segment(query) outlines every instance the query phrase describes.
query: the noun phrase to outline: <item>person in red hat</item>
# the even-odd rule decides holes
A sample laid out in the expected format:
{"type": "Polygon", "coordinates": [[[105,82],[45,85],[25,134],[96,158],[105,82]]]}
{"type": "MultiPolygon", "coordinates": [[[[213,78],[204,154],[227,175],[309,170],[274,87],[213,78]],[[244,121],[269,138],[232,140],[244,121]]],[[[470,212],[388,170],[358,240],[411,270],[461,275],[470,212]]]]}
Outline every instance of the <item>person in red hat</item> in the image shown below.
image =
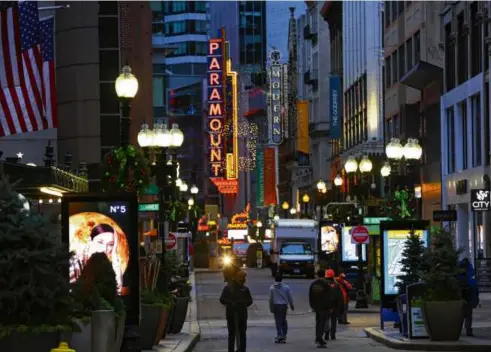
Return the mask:
{"type": "Polygon", "coordinates": [[[329,312],[326,321],[324,336],[324,340],[335,340],[336,338],[337,319],[340,317],[343,312],[344,308],[344,300],[342,292],[340,286],[335,279],[335,271],[332,269],[328,269],[325,271],[326,283],[330,286],[331,290],[331,295],[333,302],[331,303],[333,308],[329,312]]]}
{"type": "Polygon", "coordinates": [[[335,279],[339,285],[341,289],[343,295],[344,301],[344,307],[343,312],[338,322],[341,324],[350,324],[347,319],[348,308],[349,304],[349,290],[353,289],[352,285],[346,280],[346,275],[343,273],[336,278],[335,279]]]}

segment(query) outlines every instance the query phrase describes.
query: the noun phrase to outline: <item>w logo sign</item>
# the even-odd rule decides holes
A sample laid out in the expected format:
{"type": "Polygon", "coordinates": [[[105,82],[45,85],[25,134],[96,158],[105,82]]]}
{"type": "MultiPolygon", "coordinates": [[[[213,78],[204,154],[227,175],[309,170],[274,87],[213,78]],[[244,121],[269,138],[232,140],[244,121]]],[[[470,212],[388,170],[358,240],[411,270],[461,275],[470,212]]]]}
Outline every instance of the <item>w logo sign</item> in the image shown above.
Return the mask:
{"type": "Polygon", "coordinates": [[[471,190],[471,205],[472,211],[483,211],[487,212],[490,211],[490,191],[488,190],[471,190]]]}

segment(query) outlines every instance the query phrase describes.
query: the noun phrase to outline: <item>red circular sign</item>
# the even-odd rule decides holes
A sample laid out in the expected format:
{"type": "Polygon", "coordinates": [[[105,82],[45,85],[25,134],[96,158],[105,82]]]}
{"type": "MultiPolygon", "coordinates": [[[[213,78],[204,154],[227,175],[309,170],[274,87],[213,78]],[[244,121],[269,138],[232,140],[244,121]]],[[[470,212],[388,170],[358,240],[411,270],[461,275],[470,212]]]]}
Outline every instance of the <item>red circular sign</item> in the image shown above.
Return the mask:
{"type": "Polygon", "coordinates": [[[177,243],[177,240],[175,235],[171,233],[169,233],[168,237],[165,241],[167,250],[171,250],[175,248],[177,243]]]}
{"type": "Polygon", "coordinates": [[[358,226],[354,228],[353,228],[351,232],[352,240],[353,238],[354,242],[362,244],[367,242],[369,238],[369,234],[367,228],[363,226],[358,226]]]}

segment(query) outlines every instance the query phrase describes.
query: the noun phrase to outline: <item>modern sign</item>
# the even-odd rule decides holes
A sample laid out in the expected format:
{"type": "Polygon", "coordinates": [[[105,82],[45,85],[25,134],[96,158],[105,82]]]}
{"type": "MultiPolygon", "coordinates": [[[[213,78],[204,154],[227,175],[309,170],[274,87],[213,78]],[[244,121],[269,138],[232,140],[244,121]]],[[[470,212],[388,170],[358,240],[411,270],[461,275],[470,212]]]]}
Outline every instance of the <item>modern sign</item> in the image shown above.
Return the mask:
{"type": "Polygon", "coordinates": [[[471,192],[471,208],[473,212],[488,212],[491,210],[490,203],[490,192],[489,190],[479,189],[472,189],[471,192]]]}
{"type": "Polygon", "coordinates": [[[283,75],[282,67],[279,62],[282,54],[276,50],[270,51],[270,58],[272,63],[270,69],[269,81],[270,88],[269,111],[269,115],[271,126],[271,139],[273,144],[277,145],[281,144],[283,137],[283,124],[281,90],[282,77],[283,75]]]}
{"type": "Polygon", "coordinates": [[[175,248],[177,244],[177,240],[176,236],[172,233],[169,233],[168,237],[165,241],[167,250],[171,250],[175,249],[175,248]]]}
{"type": "Polygon", "coordinates": [[[369,242],[369,233],[368,229],[364,226],[355,226],[351,231],[351,233],[352,243],[359,244],[368,244],[369,242]]]}
{"type": "Polygon", "coordinates": [[[433,211],[433,221],[457,221],[457,211],[455,210],[439,210],[437,211],[433,211]]]}
{"type": "Polygon", "coordinates": [[[330,135],[331,139],[341,139],[341,127],[343,108],[342,104],[343,98],[342,88],[341,81],[341,76],[337,75],[332,75],[329,80],[330,85],[329,90],[329,103],[330,125],[330,135]]]}
{"type": "Polygon", "coordinates": [[[224,126],[225,107],[224,104],[224,88],[223,84],[224,80],[223,71],[224,67],[223,59],[224,43],[223,38],[214,38],[209,41],[208,46],[208,61],[207,82],[208,88],[207,92],[208,110],[208,116],[209,150],[209,155],[210,177],[215,178],[224,178],[224,143],[222,134],[224,126]]]}
{"type": "Polygon", "coordinates": [[[150,212],[159,211],[159,203],[141,203],[139,204],[138,205],[138,211],[141,212],[150,212]]]}

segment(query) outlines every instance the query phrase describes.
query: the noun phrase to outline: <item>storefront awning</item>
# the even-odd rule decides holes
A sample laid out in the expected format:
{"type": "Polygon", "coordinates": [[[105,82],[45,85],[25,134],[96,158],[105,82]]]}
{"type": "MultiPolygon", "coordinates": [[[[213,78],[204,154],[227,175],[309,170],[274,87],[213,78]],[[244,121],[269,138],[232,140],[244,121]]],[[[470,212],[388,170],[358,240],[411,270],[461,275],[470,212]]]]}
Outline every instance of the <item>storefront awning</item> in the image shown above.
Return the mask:
{"type": "Polygon", "coordinates": [[[431,82],[440,80],[443,74],[443,69],[439,67],[424,61],[419,61],[402,77],[401,81],[404,85],[420,90],[422,90],[430,84],[431,82]]]}

